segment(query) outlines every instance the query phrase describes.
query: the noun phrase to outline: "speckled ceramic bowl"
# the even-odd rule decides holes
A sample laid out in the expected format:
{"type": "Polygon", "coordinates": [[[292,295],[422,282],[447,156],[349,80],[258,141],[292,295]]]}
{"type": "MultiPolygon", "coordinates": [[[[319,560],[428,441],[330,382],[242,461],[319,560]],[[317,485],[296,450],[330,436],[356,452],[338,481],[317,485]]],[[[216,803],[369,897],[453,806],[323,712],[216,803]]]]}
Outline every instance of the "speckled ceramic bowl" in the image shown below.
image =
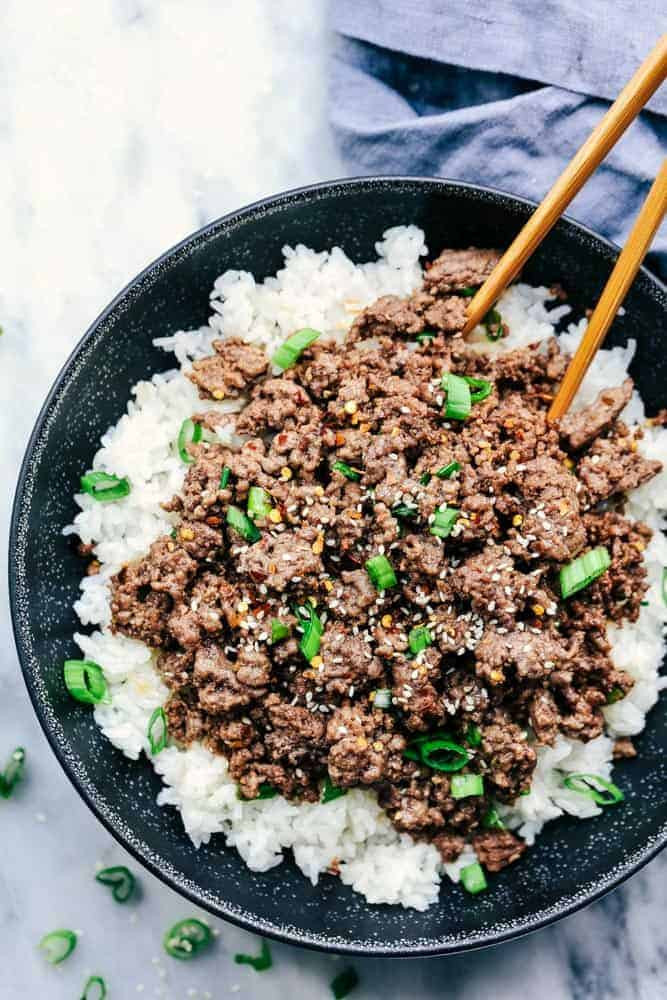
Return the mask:
{"type": "MultiPolygon", "coordinates": [[[[281,266],[281,246],[302,242],[319,250],[338,244],[356,261],[374,257],[374,243],[388,226],[413,222],[424,228],[429,247],[508,244],[534,206],[506,194],[442,180],[379,178],[335,182],[276,196],[219,220],[167,252],[128,285],[91,326],[61,372],[41,412],[26,452],[17,491],[10,538],[10,587],[16,639],[26,683],[41,724],[65,772],[98,818],[137,859],[180,893],[222,917],[263,934],[312,947],[356,953],[401,956],[443,954],[495,943],[529,932],[579,908],[615,886],[654,856],[667,842],[666,754],[667,699],[654,709],[638,742],[639,759],[617,765],[618,781],[628,793],[625,805],[584,823],[566,819],[549,824],[537,844],[521,862],[491,879],[490,891],[474,898],[445,882],[439,903],[424,913],[371,905],[330,876],[313,888],[290,861],[265,874],[253,874],[219,836],[197,851],[184,834],[178,812],[155,805],[160,782],[145,759],[133,764],[113,748],[95,727],[91,712],[68,696],[62,681],[61,662],[76,653],[71,637],[77,626],[73,610],[82,565],[60,531],[75,515],[73,495],[81,472],[89,465],[101,434],[122,415],[133,383],[169,366],[167,358],[150,343],[155,336],[207,322],[208,294],[216,275],[228,268],[248,269],[261,279],[281,266]]],[[[594,303],[616,257],[616,248],[573,222],[561,221],[526,268],[525,277],[534,283],[563,283],[577,311],[594,303]]],[[[664,287],[643,270],[626,301],[626,314],[615,321],[610,341],[639,340],[633,373],[651,412],[666,403],[667,357],[659,339],[667,298],[664,287]]]]}

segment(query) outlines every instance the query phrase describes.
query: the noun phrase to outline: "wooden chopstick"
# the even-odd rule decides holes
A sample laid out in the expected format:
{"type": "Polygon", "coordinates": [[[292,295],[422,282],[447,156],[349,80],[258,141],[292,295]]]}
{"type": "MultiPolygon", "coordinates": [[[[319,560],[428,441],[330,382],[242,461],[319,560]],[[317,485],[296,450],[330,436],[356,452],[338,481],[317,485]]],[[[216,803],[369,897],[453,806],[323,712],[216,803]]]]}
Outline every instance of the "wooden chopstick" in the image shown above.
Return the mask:
{"type": "Polygon", "coordinates": [[[507,285],[516,277],[524,263],[542,241],[568,205],[667,76],[667,34],[665,34],[642,64],[556,182],[502,257],[489,277],[470,301],[463,333],[469,333],[484,317],[494,305],[507,285]]]}
{"type": "Polygon", "coordinates": [[[548,421],[555,421],[563,415],[570,405],[628,290],[632,283],[655,234],[667,211],[667,159],[665,159],[660,171],[649,192],[626,243],[619,256],[590,320],[584,335],[570,363],[548,413],[548,421]]]}

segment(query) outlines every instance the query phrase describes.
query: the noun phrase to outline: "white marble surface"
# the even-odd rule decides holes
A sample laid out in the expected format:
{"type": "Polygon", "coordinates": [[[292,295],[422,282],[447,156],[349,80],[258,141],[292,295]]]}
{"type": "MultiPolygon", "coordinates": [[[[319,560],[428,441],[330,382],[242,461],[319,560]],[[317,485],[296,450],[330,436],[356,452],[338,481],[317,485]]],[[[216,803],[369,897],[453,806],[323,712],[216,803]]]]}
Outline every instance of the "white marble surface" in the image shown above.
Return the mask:
{"type": "MultiPolygon", "coordinates": [[[[323,80],[327,41],[322,4],[312,0],[9,0],[0,3],[0,323],[0,398],[2,406],[0,517],[5,538],[17,469],[33,420],[55,374],[90,321],[128,279],[167,246],[220,213],[274,191],[342,173],[327,130],[323,80]]],[[[107,977],[110,1000],[139,996],[167,998],[329,996],[328,982],[342,963],[331,958],[275,944],[273,971],[261,975],[232,963],[234,951],[254,948],[252,936],[219,922],[216,948],[193,963],[177,963],[161,953],[161,933],[174,921],[193,912],[191,906],[143,872],[141,899],[125,908],[113,903],[92,878],[96,862],[122,863],[128,860],[81,802],[56,763],[35,720],[23,686],[11,636],[3,568],[0,659],[0,756],[20,743],[28,747],[28,777],[12,801],[0,803],[0,995],[4,998],[76,999],[90,970],[107,977]],[[60,968],[47,967],[34,948],[41,935],[59,925],[84,931],[75,954],[60,968]]],[[[394,997],[510,1000],[529,991],[550,1000],[656,1000],[667,995],[667,956],[663,918],[667,859],[659,860],[604,901],[546,931],[498,949],[451,959],[405,962],[354,960],[361,977],[358,999],[394,997]]]]}

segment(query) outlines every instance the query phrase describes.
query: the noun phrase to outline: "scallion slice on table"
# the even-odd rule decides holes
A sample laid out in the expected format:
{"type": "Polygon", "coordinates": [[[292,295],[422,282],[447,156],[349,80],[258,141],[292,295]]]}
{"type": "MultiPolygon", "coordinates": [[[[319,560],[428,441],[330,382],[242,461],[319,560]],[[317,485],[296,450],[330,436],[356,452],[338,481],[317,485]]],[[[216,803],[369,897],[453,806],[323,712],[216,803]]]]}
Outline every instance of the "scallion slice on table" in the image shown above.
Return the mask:
{"type": "Polygon", "coordinates": [[[365,564],[366,569],[371,581],[378,590],[382,591],[393,587],[397,585],[397,578],[394,570],[386,555],[381,554],[368,559],[365,564]]]}
{"type": "Polygon", "coordinates": [[[467,750],[453,741],[445,738],[440,738],[421,742],[418,747],[419,755],[422,763],[433,770],[444,772],[454,772],[459,770],[467,764],[470,758],[467,750]]]}
{"type": "Polygon", "coordinates": [[[273,364],[282,369],[283,371],[296,363],[302,352],[321,336],[320,332],[310,328],[304,328],[297,331],[286,340],[278,349],[273,356],[272,360],[273,364]]]}
{"type": "Polygon", "coordinates": [[[73,931],[66,929],[59,929],[45,935],[40,941],[38,946],[43,955],[50,964],[58,964],[65,960],[75,949],[77,942],[77,936],[73,931]]]}
{"type": "Polygon", "coordinates": [[[374,708],[383,709],[387,709],[391,707],[392,703],[392,689],[378,689],[374,694],[372,703],[374,708]]]}
{"type": "Polygon", "coordinates": [[[457,799],[476,796],[480,796],[484,794],[484,784],[482,776],[476,774],[458,775],[453,776],[451,780],[450,793],[453,798],[457,799]]]}
{"type": "Polygon", "coordinates": [[[417,342],[422,345],[429,342],[437,337],[437,333],[434,331],[424,331],[419,334],[416,337],[417,342]]]}
{"type": "Polygon", "coordinates": [[[491,308],[484,317],[482,323],[486,330],[486,336],[489,341],[498,341],[503,335],[503,324],[501,315],[496,309],[491,308]]]}
{"type": "Polygon", "coordinates": [[[128,901],[134,893],[136,882],[134,876],[126,866],[114,866],[101,870],[96,874],[95,878],[99,883],[111,888],[113,899],[119,903],[124,903],[128,901]]]}
{"type": "Polygon", "coordinates": [[[416,655],[431,645],[433,641],[430,632],[426,626],[416,626],[408,633],[408,643],[410,652],[416,655]]]}
{"type": "Polygon", "coordinates": [[[478,403],[486,399],[491,393],[493,389],[493,384],[489,381],[484,379],[465,376],[465,381],[473,390],[470,395],[472,405],[478,403]]]}
{"type": "Polygon", "coordinates": [[[165,950],[170,956],[182,960],[189,960],[211,944],[213,937],[210,927],[197,918],[188,918],[177,923],[165,934],[163,942],[165,950]]]}
{"type": "Polygon", "coordinates": [[[202,430],[201,425],[188,418],[182,424],[177,439],[177,446],[179,454],[183,462],[190,464],[195,460],[188,450],[188,445],[199,443],[202,439],[202,430]]]}
{"type": "Polygon", "coordinates": [[[332,469],[339,472],[346,478],[351,481],[360,481],[362,473],[361,470],[352,467],[339,459],[332,464],[332,469]]]}
{"type": "Polygon", "coordinates": [[[449,479],[456,471],[460,470],[461,466],[459,462],[453,461],[442,467],[435,472],[436,477],[443,479],[449,479]]]}
{"type": "Polygon", "coordinates": [[[229,506],[226,515],[226,523],[249,544],[255,544],[261,537],[261,532],[245,512],[234,506],[229,506]]]}
{"type": "Polygon", "coordinates": [[[89,977],[84,987],[84,991],[80,1000],[105,1000],[107,993],[106,984],[103,978],[96,975],[89,977]]]}
{"type": "Polygon", "coordinates": [[[96,662],[85,660],[66,660],[63,665],[63,672],[65,684],[70,694],[78,701],[89,704],[98,704],[109,700],[107,684],[101,667],[96,662]]]}
{"type": "Polygon", "coordinates": [[[231,476],[231,470],[229,466],[224,466],[221,473],[219,484],[219,489],[226,489],[229,484],[231,476]]]}
{"type": "Polygon", "coordinates": [[[321,637],[324,631],[324,627],[312,604],[301,608],[297,613],[303,629],[303,633],[299,645],[300,650],[307,661],[310,663],[319,652],[321,637]]]}
{"type": "Polygon", "coordinates": [[[289,637],[290,633],[290,627],[276,618],[271,619],[271,639],[272,645],[289,637]]]}
{"type": "Polygon", "coordinates": [[[163,708],[160,706],[153,711],[148,723],[147,732],[151,753],[154,756],[161,752],[167,745],[167,737],[168,731],[166,715],[163,708]]]}
{"type": "Polygon", "coordinates": [[[22,778],[25,764],[25,750],[21,747],[17,747],[12,753],[6,766],[4,772],[0,773],[0,796],[6,799],[10,797],[15,787],[22,778]]]}
{"type": "Polygon", "coordinates": [[[320,801],[323,804],[330,802],[347,794],[348,789],[335,786],[331,781],[329,775],[327,775],[323,784],[320,801]]]}
{"type": "Polygon", "coordinates": [[[344,1000],[359,983],[359,979],[358,975],[354,969],[349,967],[336,976],[332,981],[330,985],[333,996],[336,1000],[344,1000]]]}
{"type": "Polygon", "coordinates": [[[463,868],[460,873],[461,882],[466,891],[472,894],[477,894],[487,888],[487,883],[483,869],[479,863],[476,862],[463,868]]]}
{"type": "Polygon", "coordinates": [[[598,546],[561,568],[559,576],[560,582],[561,596],[565,599],[585,588],[601,576],[611,565],[611,558],[607,549],[603,546],[598,546]]]}
{"type": "Polygon", "coordinates": [[[436,511],[429,526],[429,533],[437,537],[445,538],[449,536],[458,518],[460,513],[458,509],[445,507],[445,509],[441,509],[436,511]]]}
{"type": "Polygon", "coordinates": [[[495,807],[490,807],[482,819],[482,826],[486,829],[497,829],[501,830],[505,829],[505,825],[501,819],[495,807]]]}
{"type": "Polygon", "coordinates": [[[563,785],[568,789],[592,799],[595,803],[601,806],[608,806],[617,804],[623,801],[625,797],[621,789],[611,782],[598,775],[582,773],[573,773],[566,776],[563,780],[563,785]]]}
{"type": "Polygon", "coordinates": [[[464,420],[469,416],[472,404],[470,388],[465,378],[449,373],[445,373],[442,378],[441,385],[446,392],[446,402],[444,415],[446,419],[464,420]]]}
{"type": "Polygon", "coordinates": [[[248,516],[252,518],[261,517],[268,517],[273,507],[269,494],[262,487],[252,486],[248,490],[247,509],[248,516]]]}
{"type": "Polygon", "coordinates": [[[120,478],[101,471],[95,471],[81,476],[80,481],[81,490],[100,502],[116,501],[130,494],[131,488],[129,481],[126,477],[120,478]]]}
{"type": "Polygon", "coordinates": [[[261,945],[260,956],[253,956],[242,953],[235,954],[234,961],[238,964],[245,964],[250,965],[256,972],[262,972],[272,967],[272,956],[268,945],[266,941],[262,940],[261,945]]]}

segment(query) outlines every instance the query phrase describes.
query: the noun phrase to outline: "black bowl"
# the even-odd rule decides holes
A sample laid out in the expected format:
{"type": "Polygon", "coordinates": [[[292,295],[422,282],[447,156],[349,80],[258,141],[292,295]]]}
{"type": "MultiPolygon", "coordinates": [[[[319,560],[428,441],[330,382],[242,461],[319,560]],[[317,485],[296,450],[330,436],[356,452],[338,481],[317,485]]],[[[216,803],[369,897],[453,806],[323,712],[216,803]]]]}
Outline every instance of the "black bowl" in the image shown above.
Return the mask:
{"type": "MultiPolygon", "coordinates": [[[[333,877],[324,877],[314,889],[290,861],[266,874],[253,874],[219,836],[196,852],[184,833],[177,812],[155,805],[160,782],[146,761],[128,762],[96,729],[91,712],[68,697],[62,681],[61,662],[76,652],[71,636],[78,626],[72,608],[82,567],[60,530],[76,513],[72,498],[81,472],[89,466],[101,434],[122,414],[133,383],[169,366],[169,360],[150,343],[155,335],[207,322],[209,291],[216,276],[227,268],[247,269],[264,278],[281,266],[281,246],[301,242],[318,249],[339,245],[356,261],[374,258],[374,243],[386,228],[411,221],[424,228],[429,246],[506,246],[532,211],[533,204],[498,192],[440,180],[381,178],[333,182],[274,197],[219,220],[171,249],[134,280],[96,320],[63,368],[41,412],[26,452],[17,490],[10,537],[10,587],[16,640],[28,690],[43,728],[67,775],[99,819],[145,866],[189,899],[240,925],[302,945],[355,953],[401,956],[449,953],[506,940],[544,925],[583,906],[622,881],[653,857],[667,841],[666,757],[666,701],[655,707],[638,742],[639,759],[618,765],[618,781],[627,792],[627,803],[585,823],[565,819],[549,824],[537,844],[520,863],[491,879],[490,891],[474,898],[445,882],[439,903],[424,913],[368,904],[333,877]]],[[[535,283],[562,282],[579,312],[596,300],[618,252],[615,247],[572,221],[561,220],[525,269],[525,278],[535,283]]],[[[630,335],[639,341],[633,372],[650,411],[664,404],[667,359],[659,338],[667,297],[664,287],[646,271],[640,272],[609,340],[622,344],[630,335]]]]}

